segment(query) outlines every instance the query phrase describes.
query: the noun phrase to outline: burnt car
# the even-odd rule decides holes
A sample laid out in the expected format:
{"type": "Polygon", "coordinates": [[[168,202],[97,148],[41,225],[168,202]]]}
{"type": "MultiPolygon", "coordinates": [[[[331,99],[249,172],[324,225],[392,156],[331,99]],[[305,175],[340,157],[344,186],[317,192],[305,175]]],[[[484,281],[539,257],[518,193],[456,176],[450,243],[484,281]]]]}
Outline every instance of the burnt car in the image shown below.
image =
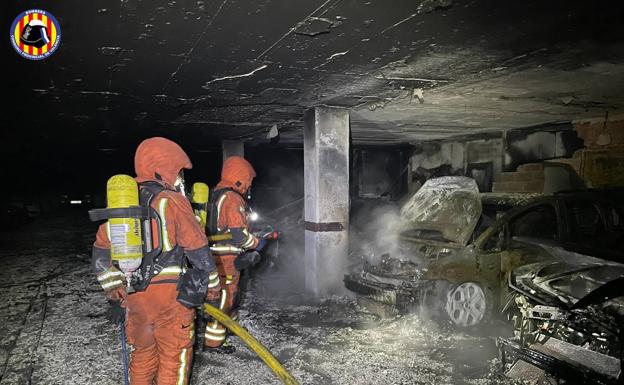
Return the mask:
{"type": "Polygon", "coordinates": [[[568,223],[572,220],[565,208],[569,205],[600,204],[603,194],[591,192],[575,192],[533,196],[518,194],[498,197],[499,205],[492,204],[492,198],[485,194],[480,194],[473,179],[462,177],[443,177],[429,180],[402,208],[401,215],[404,220],[399,239],[400,255],[387,255],[377,264],[365,263],[360,271],[345,276],[345,284],[348,289],[357,293],[364,304],[389,306],[399,314],[424,306],[438,316],[459,327],[473,327],[501,313],[509,294],[508,279],[513,269],[530,263],[551,260],[551,256],[540,248],[528,247],[518,238],[529,238],[583,249],[583,238],[574,236],[568,223]]]}
{"type": "MultiPolygon", "coordinates": [[[[508,339],[500,337],[498,342],[503,368],[511,378],[525,379],[522,375],[526,370],[516,369],[529,365],[555,376],[576,383],[617,383],[622,380],[622,360],[624,336],[624,258],[605,259],[593,257],[568,250],[556,245],[540,243],[533,240],[524,240],[528,247],[538,247],[551,256],[553,261],[529,264],[515,269],[509,276],[510,297],[503,311],[514,321],[515,337],[508,339]]],[[[602,226],[602,238],[610,238],[605,243],[614,242],[620,243],[620,248],[614,251],[621,254],[624,232],[621,221],[622,209],[602,209],[605,216],[598,222],[594,222],[587,215],[585,226],[602,226]]]]}

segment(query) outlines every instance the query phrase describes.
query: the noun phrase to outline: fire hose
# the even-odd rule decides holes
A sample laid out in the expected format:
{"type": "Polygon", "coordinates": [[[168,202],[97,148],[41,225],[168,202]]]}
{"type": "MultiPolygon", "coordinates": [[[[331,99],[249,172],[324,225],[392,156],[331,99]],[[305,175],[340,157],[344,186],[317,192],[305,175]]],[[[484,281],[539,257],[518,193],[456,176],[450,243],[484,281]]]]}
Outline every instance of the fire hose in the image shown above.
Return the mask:
{"type": "Polygon", "coordinates": [[[272,353],[235,321],[220,310],[209,304],[204,304],[204,312],[229,329],[233,333],[243,340],[265,363],[285,385],[299,385],[296,380],[281,364],[272,354],[272,353]]]}

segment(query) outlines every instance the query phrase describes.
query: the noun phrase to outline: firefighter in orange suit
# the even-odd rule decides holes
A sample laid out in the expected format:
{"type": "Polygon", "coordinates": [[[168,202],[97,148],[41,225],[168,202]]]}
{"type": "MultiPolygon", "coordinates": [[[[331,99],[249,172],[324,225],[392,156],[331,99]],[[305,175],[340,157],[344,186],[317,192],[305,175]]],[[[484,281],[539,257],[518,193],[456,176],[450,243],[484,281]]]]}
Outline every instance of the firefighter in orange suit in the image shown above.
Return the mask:
{"type": "MultiPolygon", "coordinates": [[[[154,240],[162,243],[163,248],[157,263],[149,270],[155,273],[142,290],[130,294],[126,288],[128,284],[123,274],[111,263],[110,242],[106,224],[99,226],[92,254],[92,265],[111,305],[111,310],[119,322],[124,321],[129,343],[134,347],[130,363],[130,380],[133,385],[175,385],[187,383],[190,369],[194,339],[195,309],[181,304],[177,283],[182,280],[183,257],[206,278],[208,292],[214,291],[219,294],[219,281],[215,263],[210,251],[206,236],[195,218],[190,203],[183,193],[183,169],[190,169],[192,165],[187,155],[176,143],[164,138],[152,138],[144,141],[138,147],[135,157],[135,170],[141,191],[148,188],[156,188],[158,192],[154,195],[150,205],[157,211],[161,220],[162,240],[154,240]]],[[[152,221],[152,227],[157,226],[156,221],[152,221]]],[[[206,297],[205,288],[201,298],[206,297]]]]}
{"type": "MultiPolygon", "coordinates": [[[[267,239],[273,239],[277,238],[277,233],[271,233],[265,238],[258,238],[250,232],[247,218],[248,210],[246,199],[253,180],[256,174],[251,164],[243,158],[238,156],[231,156],[224,161],[220,181],[215,188],[211,200],[211,209],[208,229],[211,235],[231,234],[231,239],[211,243],[211,250],[216,260],[220,278],[221,288],[219,308],[227,314],[231,316],[239,289],[240,270],[257,263],[260,257],[257,251],[263,247],[267,239]]],[[[224,353],[230,353],[234,351],[233,347],[226,343],[226,329],[214,319],[207,322],[204,338],[204,349],[224,353]]]]}

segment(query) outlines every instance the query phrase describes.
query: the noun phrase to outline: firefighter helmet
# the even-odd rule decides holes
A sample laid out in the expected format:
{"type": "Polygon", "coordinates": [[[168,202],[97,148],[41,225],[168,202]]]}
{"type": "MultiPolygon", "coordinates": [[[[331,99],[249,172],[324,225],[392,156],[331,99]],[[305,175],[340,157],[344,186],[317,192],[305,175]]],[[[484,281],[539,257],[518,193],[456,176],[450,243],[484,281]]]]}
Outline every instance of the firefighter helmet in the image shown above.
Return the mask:
{"type": "Polygon", "coordinates": [[[46,25],[40,20],[30,20],[24,27],[21,33],[20,39],[22,43],[31,46],[35,47],[40,48],[44,46],[50,42],[50,40],[46,25]]]}

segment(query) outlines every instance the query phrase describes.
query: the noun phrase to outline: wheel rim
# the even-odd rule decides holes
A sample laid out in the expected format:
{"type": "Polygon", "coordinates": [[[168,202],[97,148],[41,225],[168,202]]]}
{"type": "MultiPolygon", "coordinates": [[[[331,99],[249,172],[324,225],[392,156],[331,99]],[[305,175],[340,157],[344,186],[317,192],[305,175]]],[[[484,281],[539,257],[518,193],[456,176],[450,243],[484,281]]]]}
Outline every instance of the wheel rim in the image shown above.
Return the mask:
{"type": "Polygon", "coordinates": [[[466,327],[473,326],[480,322],[484,317],[486,313],[486,299],[484,291],[477,283],[467,282],[457,286],[448,292],[446,307],[446,311],[449,317],[454,324],[459,326],[466,327]]]}

